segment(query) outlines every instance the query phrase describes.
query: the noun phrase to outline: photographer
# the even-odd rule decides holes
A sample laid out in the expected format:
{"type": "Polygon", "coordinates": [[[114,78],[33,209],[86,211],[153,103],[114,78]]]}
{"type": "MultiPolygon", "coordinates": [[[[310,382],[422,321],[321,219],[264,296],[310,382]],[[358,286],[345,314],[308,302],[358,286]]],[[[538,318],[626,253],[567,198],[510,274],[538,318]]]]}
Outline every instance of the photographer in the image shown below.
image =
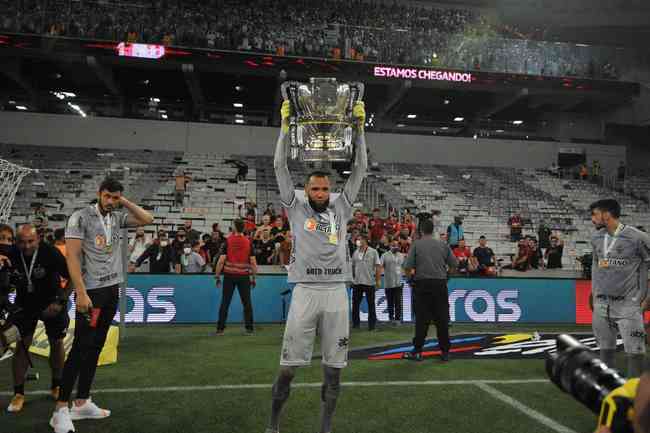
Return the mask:
{"type": "Polygon", "coordinates": [[[25,376],[29,363],[26,351],[31,344],[38,320],[43,320],[50,346],[50,366],[52,370],[52,379],[51,390],[53,398],[58,399],[65,356],[63,341],[67,331],[69,321],[67,306],[70,290],[61,286],[61,278],[70,280],[65,259],[58,249],[39,240],[36,227],[30,224],[20,226],[17,233],[16,246],[10,249],[8,256],[17,292],[15,305],[22,310],[18,317],[16,325],[20,331],[22,343],[18,344],[15,356],[13,360],[14,396],[7,410],[11,412],[19,412],[23,409],[25,391],[24,386],[25,376]]]}

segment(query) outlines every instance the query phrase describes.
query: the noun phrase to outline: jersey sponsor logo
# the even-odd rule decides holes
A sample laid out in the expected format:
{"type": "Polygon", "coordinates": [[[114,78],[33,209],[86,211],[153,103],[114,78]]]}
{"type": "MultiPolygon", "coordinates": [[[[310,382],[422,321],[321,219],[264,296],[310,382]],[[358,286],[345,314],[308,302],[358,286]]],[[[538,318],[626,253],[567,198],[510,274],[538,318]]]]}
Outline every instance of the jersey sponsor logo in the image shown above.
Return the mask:
{"type": "Polygon", "coordinates": [[[307,268],[306,270],[306,274],[309,275],[338,275],[342,274],[342,268],[307,268]]]}
{"type": "Polygon", "coordinates": [[[96,235],[95,238],[95,244],[96,248],[101,249],[105,247],[106,243],[106,239],[104,235],[96,235]]]}
{"type": "MultiPolygon", "coordinates": [[[[313,218],[308,218],[305,222],[304,227],[305,231],[312,232],[318,232],[330,234],[331,230],[330,223],[328,222],[319,222],[313,218]]],[[[340,229],[340,224],[336,224],[335,230],[340,229]]]]}
{"type": "Polygon", "coordinates": [[[606,258],[601,260],[605,262],[607,266],[608,267],[624,267],[628,266],[631,262],[627,259],[623,258],[606,258]]]}
{"type": "MultiPolygon", "coordinates": [[[[547,353],[557,352],[556,338],[558,334],[540,334],[536,332],[531,334],[467,334],[454,336],[451,340],[451,351],[455,358],[488,359],[536,359],[545,358],[547,353]]],[[[403,343],[349,351],[351,359],[365,359],[375,361],[401,359],[404,353],[414,349],[410,343],[403,343]]],[[[426,340],[423,350],[423,357],[432,357],[440,355],[441,351],[436,339],[426,340]]],[[[599,349],[598,345],[594,336],[590,334],[573,334],[579,341],[590,349],[595,351],[599,349]]],[[[617,348],[622,349],[623,341],[620,337],[617,341],[617,348]]]]}
{"type": "Polygon", "coordinates": [[[110,273],[112,274],[105,275],[99,278],[98,277],[98,281],[102,283],[105,282],[110,281],[117,278],[118,277],[118,273],[110,273]]]}
{"type": "Polygon", "coordinates": [[[317,222],[316,220],[312,218],[308,218],[305,222],[304,227],[306,231],[312,232],[316,231],[317,226],[317,222]]]}

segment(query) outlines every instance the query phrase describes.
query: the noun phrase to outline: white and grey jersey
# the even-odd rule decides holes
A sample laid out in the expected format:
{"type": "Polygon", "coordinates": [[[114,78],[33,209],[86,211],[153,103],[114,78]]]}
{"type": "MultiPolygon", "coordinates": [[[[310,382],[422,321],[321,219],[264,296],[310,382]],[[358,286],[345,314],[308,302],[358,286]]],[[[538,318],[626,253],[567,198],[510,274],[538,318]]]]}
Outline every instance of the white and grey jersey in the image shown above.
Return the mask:
{"type": "Polygon", "coordinates": [[[368,247],[365,252],[362,252],[360,247],[353,254],[352,260],[354,281],[354,285],[360,285],[375,286],[376,284],[375,271],[376,273],[376,267],[381,265],[381,263],[378,252],[373,247],[368,247]]]}
{"type": "Polygon", "coordinates": [[[351,263],[347,245],[347,221],[352,217],[352,207],[366,174],[367,164],[367,155],[364,134],[358,134],[355,160],[352,166],[352,172],[340,195],[330,203],[326,213],[316,213],[307,201],[296,196],[287,163],[287,149],[286,134],[282,132],[277,142],[274,163],[274,167],[283,205],[287,210],[293,241],[288,274],[288,281],[294,283],[336,283],[352,281],[351,263]]]}
{"type": "Polygon", "coordinates": [[[386,251],[381,257],[381,264],[384,270],[384,284],[385,288],[391,288],[398,287],[403,283],[401,282],[403,273],[402,268],[406,256],[400,252],[394,253],[391,251],[386,251]]]}
{"type": "Polygon", "coordinates": [[[348,282],[352,280],[351,264],[347,248],[347,221],[352,217],[352,207],[343,194],[330,204],[327,213],[316,213],[308,203],[295,196],[292,204],[287,208],[293,242],[293,246],[289,264],[288,281],[294,283],[348,282]],[[335,226],[333,232],[331,225],[333,215],[335,226]]]}
{"type": "Polygon", "coordinates": [[[95,205],[75,211],[70,217],[66,227],[65,239],[78,239],[82,240],[81,269],[83,280],[87,290],[89,290],[116,285],[124,281],[120,233],[120,229],[126,226],[128,213],[114,210],[110,215],[110,241],[107,242],[105,231],[95,205]]]}
{"type": "Polygon", "coordinates": [[[633,227],[625,226],[616,237],[607,234],[607,230],[603,228],[594,233],[591,241],[593,252],[592,281],[592,291],[595,304],[608,305],[614,308],[618,306],[639,308],[641,301],[645,298],[648,287],[648,263],[650,259],[650,237],[645,233],[633,227]],[[609,251],[605,252],[605,239],[609,251]]]}

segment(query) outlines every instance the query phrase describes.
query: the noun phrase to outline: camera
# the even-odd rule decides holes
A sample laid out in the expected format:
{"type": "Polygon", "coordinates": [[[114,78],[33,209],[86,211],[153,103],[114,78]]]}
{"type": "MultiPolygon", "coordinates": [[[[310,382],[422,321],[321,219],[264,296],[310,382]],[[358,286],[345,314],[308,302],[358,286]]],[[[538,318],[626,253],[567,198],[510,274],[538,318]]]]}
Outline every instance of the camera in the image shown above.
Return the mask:
{"type": "Polygon", "coordinates": [[[587,253],[580,256],[575,259],[582,265],[582,275],[584,279],[591,279],[593,257],[591,253],[587,253]]]}
{"type": "Polygon", "coordinates": [[[557,337],[557,352],[548,352],[546,359],[546,371],[550,380],[563,391],[569,394],[599,417],[599,425],[608,426],[613,433],[632,433],[633,429],[630,414],[638,383],[638,379],[627,380],[615,370],[604,363],[596,353],[569,335],[564,334],[557,337]]]}

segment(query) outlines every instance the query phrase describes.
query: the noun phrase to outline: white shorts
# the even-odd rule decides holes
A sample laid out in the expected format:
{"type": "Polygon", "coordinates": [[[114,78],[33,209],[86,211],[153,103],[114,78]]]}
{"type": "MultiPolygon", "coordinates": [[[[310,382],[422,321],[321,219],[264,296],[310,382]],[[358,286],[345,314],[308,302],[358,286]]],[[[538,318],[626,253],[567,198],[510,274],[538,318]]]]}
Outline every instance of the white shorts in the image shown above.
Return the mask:
{"type": "Polygon", "coordinates": [[[619,332],[623,340],[624,352],[631,354],[642,354],[646,353],[646,337],[642,315],[640,310],[628,317],[610,317],[606,314],[599,313],[599,308],[595,308],[592,317],[592,327],[598,344],[600,349],[611,350],[615,350],[617,345],[617,337],[619,332]]]}
{"type": "Polygon", "coordinates": [[[332,283],[337,288],[330,290],[326,290],[310,288],[309,284],[298,283],[293,290],[291,303],[284,334],[280,365],[285,366],[306,366],[311,364],[314,342],[317,328],[320,336],[322,359],[322,364],[335,368],[342,368],[347,366],[349,338],[349,303],[346,286],[342,283],[332,283]]]}

